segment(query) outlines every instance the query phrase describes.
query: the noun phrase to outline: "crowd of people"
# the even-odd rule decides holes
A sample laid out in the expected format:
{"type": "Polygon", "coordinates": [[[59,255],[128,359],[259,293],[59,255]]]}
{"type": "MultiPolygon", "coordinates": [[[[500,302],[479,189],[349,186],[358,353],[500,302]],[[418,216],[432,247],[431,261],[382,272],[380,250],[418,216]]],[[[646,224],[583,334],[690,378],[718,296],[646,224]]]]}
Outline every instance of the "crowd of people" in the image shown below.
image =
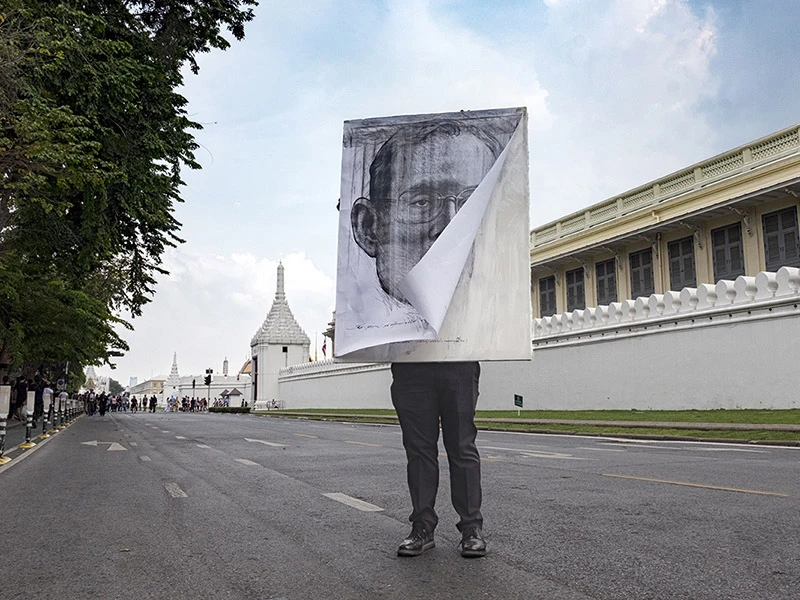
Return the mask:
{"type": "Polygon", "coordinates": [[[92,391],[78,396],[79,399],[83,401],[86,414],[91,416],[98,412],[102,417],[107,412],[137,412],[144,411],[155,412],[157,404],[157,397],[153,395],[149,397],[145,396],[139,399],[135,396],[129,397],[125,395],[114,395],[103,392],[96,394],[92,391]]]}
{"type": "MultiPolygon", "coordinates": [[[[1,384],[11,386],[10,408],[7,416],[8,420],[16,419],[24,422],[27,418],[27,398],[29,390],[35,392],[35,399],[33,416],[34,424],[46,411],[58,410],[59,406],[70,397],[65,391],[55,394],[53,384],[37,374],[31,379],[20,376],[12,381],[8,375],[3,376],[1,384]]],[[[156,395],[138,397],[121,394],[89,391],[84,393],[74,394],[71,397],[82,403],[86,414],[90,416],[98,413],[102,416],[109,412],[156,412],[158,400],[156,395]]],[[[179,398],[173,397],[167,399],[164,412],[207,412],[209,407],[207,398],[197,398],[186,396],[179,398]]],[[[226,398],[214,398],[211,406],[216,407],[228,407],[230,401],[226,398]]]]}
{"type": "Polygon", "coordinates": [[[206,398],[197,398],[186,396],[179,399],[173,396],[166,401],[165,412],[206,412],[208,408],[208,403],[206,398]]]}

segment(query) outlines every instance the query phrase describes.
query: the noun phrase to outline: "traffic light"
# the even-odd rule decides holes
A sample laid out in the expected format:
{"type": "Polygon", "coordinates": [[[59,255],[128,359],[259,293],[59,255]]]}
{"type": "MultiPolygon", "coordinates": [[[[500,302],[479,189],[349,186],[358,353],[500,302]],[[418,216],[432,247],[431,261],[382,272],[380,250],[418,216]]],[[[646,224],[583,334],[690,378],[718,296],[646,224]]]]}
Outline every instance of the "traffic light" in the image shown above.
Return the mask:
{"type": "Polygon", "coordinates": [[[206,386],[209,386],[211,382],[211,374],[206,374],[204,378],[204,382],[206,386]]]}

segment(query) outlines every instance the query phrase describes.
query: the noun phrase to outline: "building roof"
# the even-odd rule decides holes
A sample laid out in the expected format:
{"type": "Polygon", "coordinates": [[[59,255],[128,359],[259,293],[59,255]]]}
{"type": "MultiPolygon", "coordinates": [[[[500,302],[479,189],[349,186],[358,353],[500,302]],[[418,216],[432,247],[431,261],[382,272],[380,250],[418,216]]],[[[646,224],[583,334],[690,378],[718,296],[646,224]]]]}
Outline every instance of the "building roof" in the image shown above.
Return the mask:
{"type": "Polygon", "coordinates": [[[594,252],[616,251],[616,243],[633,235],[652,236],[674,229],[686,229],[688,235],[707,219],[732,211],[743,211],[766,199],[788,194],[795,197],[800,193],[800,123],[678,171],[532,230],[530,236],[530,261],[533,268],[577,260],[594,252]]]}
{"type": "Polygon", "coordinates": [[[284,267],[280,262],[277,269],[277,282],[275,298],[265,321],[256,332],[251,342],[251,347],[260,344],[278,344],[301,345],[310,345],[310,339],[298,324],[287,302],[284,290],[284,267]]]}

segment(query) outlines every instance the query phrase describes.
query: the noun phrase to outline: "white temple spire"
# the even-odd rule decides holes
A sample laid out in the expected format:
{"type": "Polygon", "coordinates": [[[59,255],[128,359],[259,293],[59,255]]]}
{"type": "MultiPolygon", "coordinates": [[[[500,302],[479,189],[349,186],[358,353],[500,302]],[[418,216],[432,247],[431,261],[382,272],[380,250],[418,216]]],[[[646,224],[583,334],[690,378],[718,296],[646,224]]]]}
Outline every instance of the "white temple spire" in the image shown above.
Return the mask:
{"type": "Polygon", "coordinates": [[[251,348],[259,343],[272,344],[296,344],[310,346],[310,340],[297,322],[287,302],[284,286],[284,268],[281,261],[277,268],[277,281],[275,298],[265,321],[255,334],[251,342],[251,348]]]}
{"type": "Polygon", "coordinates": [[[285,300],[284,277],[284,268],[280,260],[277,269],[277,282],[276,289],[275,300],[285,300]]]}

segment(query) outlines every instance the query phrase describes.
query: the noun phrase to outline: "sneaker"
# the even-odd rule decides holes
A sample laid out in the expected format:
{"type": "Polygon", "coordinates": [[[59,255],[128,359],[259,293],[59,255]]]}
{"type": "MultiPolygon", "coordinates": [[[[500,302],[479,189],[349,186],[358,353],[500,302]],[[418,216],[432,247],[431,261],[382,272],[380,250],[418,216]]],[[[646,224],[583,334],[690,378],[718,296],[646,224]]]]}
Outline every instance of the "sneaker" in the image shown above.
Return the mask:
{"type": "Polygon", "coordinates": [[[428,531],[424,524],[420,523],[414,523],[410,534],[400,545],[397,552],[398,556],[417,556],[434,547],[435,545],[433,533],[428,531]]]}
{"type": "Polygon", "coordinates": [[[487,545],[480,528],[474,527],[465,530],[462,534],[462,540],[460,544],[460,552],[462,557],[469,558],[485,557],[487,550],[487,545]]]}

